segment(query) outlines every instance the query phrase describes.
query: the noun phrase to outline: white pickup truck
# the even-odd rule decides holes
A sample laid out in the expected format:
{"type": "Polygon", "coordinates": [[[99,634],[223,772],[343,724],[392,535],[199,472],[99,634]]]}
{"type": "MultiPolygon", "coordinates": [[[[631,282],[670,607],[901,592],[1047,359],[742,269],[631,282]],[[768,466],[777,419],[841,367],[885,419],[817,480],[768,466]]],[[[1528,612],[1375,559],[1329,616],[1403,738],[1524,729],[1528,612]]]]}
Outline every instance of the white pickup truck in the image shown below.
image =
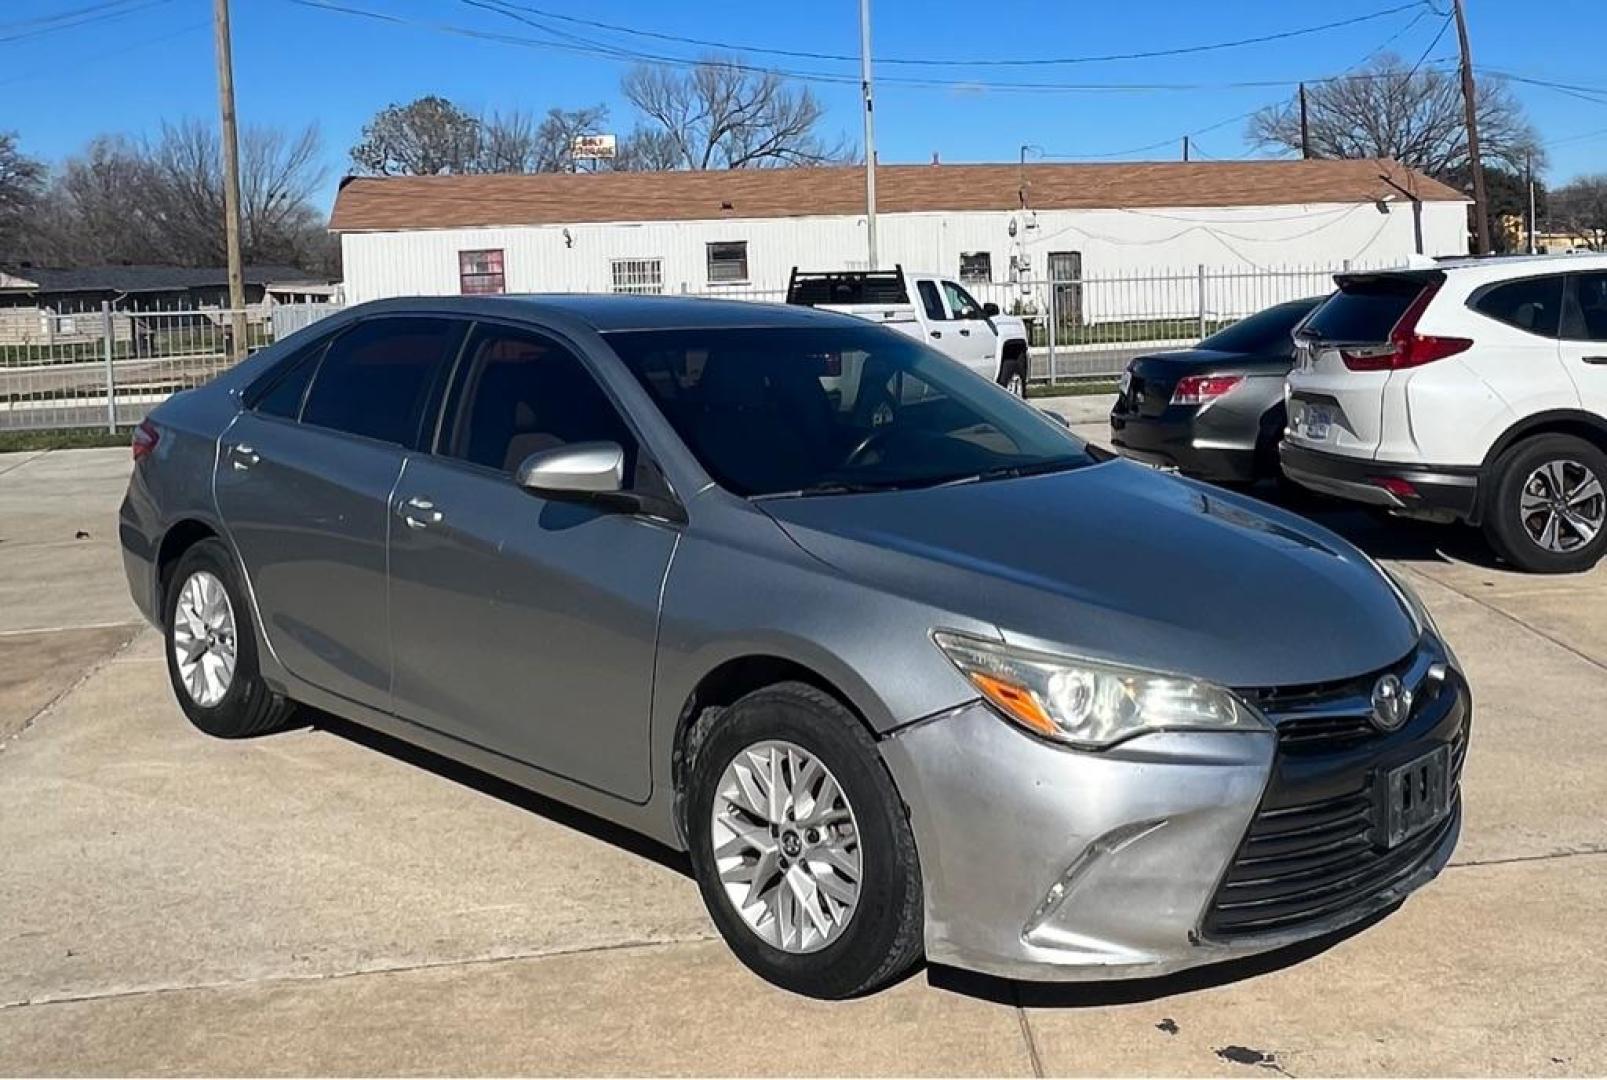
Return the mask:
{"type": "Polygon", "coordinates": [[[841,312],[886,325],[928,345],[1023,397],[1028,380],[1028,337],[1025,323],[1019,317],[1002,315],[995,303],[980,304],[955,281],[938,275],[908,272],[899,267],[891,270],[806,272],[794,269],[788,284],[787,303],[841,312]]]}

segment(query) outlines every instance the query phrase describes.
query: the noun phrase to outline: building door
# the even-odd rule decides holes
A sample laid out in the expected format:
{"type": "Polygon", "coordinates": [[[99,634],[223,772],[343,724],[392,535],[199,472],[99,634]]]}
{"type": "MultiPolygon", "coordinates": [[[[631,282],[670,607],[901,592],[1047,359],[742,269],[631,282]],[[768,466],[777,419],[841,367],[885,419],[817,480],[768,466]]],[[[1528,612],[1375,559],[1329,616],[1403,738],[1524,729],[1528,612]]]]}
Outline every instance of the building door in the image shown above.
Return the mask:
{"type": "Polygon", "coordinates": [[[1054,301],[1053,310],[1059,327],[1075,327],[1083,324],[1083,290],[1082,253],[1077,251],[1050,252],[1046,260],[1054,301]]]}

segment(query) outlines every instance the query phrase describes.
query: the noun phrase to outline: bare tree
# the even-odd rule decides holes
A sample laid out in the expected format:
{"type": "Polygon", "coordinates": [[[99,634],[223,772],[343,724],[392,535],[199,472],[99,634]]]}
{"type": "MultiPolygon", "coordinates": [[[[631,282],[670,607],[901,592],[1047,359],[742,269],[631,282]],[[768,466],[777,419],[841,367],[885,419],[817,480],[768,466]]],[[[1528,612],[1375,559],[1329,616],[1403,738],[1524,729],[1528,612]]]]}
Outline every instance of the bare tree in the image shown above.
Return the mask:
{"type": "MultiPolygon", "coordinates": [[[[1358,74],[1308,86],[1308,123],[1313,156],[1333,158],[1391,158],[1441,179],[1468,170],[1468,159],[1460,86],[1454,75],[1434,68],[1412,70],[1396,54],[1382,53],[1358,74]]],[[[1533,155],[1537,169],[1544,160],[1536,132],[1505,81],[1484,75],[1479,82],[1476,100],[1482,159],[1517,173],[1524,169],[1526,155],[1533,155]]],[[[1260,147],[1299,152],[1302,146],[1298,99],[1260,110],[1249,120],[1248,137],[1260,147]]]]}
{"type": "Polygon", "coordinates": [[[634,67],[622,80],[622,93],[643,115],[646,122],[637,137],[654,132],[640,148],[640,159],[684,169],[726,169],[835,163],[850,157],[842,140],[827,145],[817,133],[825,109],[807,86],[796,86],[777,73],[750,70],[731,59],[714,56],[685,72],[659,64],[634,67]]]}
{"type": "Polygon", "coordinates": [[[482,121],[445,98],[430,95],[404,105],[393,104],[383,109],[363,128],[361,141],[350,150],[352,162],[359,172],[381,176],[461,174],[481,171],[482,141],[482,121]]]}
{"type": "Polygon", "coordinates": [[[22,243],[22,238],[44,189],[46,170],[44,164],[21,153],[14,133],[0,132],[0,257],[6,257],[22,243]]]}
{"type": "Polygon", "coordinates": [[[538,122],[528,112],[495,113],[482,121],[482,144],[478,170],[493,173],[526,173],[568,171],[573,167],[572,144],[575,136],[600,133],[609,119],[606,105],[599,104],[572,110],[553,108],[538,122]]]}
{"type": "Polygon", "coordinates": [[[679,141],[668,129],[639,123],[627,137],[620,142],[614,164],[615,169],[621,171],[669,171],[683,167],[679,141]]]}
{"type": "Polygon", "coordinates": [[[1552,229],[1569,233],[1586,240],[1594,251],[1607,251],[1607,172],[1580,177],[1553,190],[1549,197],[1550,223],[1552,229]]]}

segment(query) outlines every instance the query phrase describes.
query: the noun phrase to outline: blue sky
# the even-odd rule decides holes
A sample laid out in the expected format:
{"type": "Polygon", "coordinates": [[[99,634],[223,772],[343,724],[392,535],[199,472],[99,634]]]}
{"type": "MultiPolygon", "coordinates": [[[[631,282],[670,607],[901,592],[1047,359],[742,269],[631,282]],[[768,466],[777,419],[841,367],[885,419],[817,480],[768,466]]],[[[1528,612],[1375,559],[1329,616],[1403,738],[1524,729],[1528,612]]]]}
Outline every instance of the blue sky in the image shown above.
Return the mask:
{"type": "MultiPolygon", "coordinates": [[[[1182,134],[1219,125],[1195,138],[1201,157],[1249,157],[1241,115],[1292,92],[1278,86],[1230,87],[1219,84],[1317,78],[1346,70],[1385,42],[1410,60],[1426,53],[1443,20],[1425,5],[1334,30],[1283,41],[1187,56],[1042,68],[879,68],[878,77],[929,78],[938,86],[877,83],[877,138],[882,162],[1014,161],[1023,142],[1064,157],[1171,158],[1182,134]],[[1185,90],[1010,91],[980,84],[1005,81],[1207,85],[1185,90]]],[[[383,105],[437,92],[475,110],[610,104],[615,130],[628,131],[634,117],[617,92],[624,61],[434,31],[425,23],[549,41],[540,31],[461,0],[326,0],[398,16],[408,24],[385,23],[282,0],[233,0],[238,109],[245,124],[321,127],[332,190],[364,121],[383,105]]],[[[163,119],[216,116],[210,0],[127,0],[57,32],[26,36],[40,18],[89,7],[98,0],[0,0],[0,130],[17,130],[26,151],[52,161],[71,153],[97,132],[152,132],[163,119]]],[[[1045,0],[873,0],[874,54],[885,58],[1043,58],[1156,50],[1272,33],[1381,11],[1403,0],[1349,0],[1342,2],[1153,0],[1148,4],[1045,0]]],[[[1607,81],[1596,46],[1607,34],[1607,4],[1597,0],[1467,0],[1477,65],[1601,91],[1597,94],[1527,85],[1514,87],[1549,146],[1551,182],[1607,168],[1607,81]]],[[[676,4],[638,0],[521,0],[548,11],[691,37],[773,48],[852,55],[858,51],[857,0],[690,0],[676,4]]],[[[827,131],[860,138],[857,87],[847,82],[815,86],[828,111],[827,131]]],[[[552,22],[562,30],[638,50],[695,56],[699,49],[552,22]]],[[[856,78],[856,64],[749,56],[756,61],[856,78]]],[[[1454,55],[1454,31],[1443,35],[1428,59],[1454,55]]]]}

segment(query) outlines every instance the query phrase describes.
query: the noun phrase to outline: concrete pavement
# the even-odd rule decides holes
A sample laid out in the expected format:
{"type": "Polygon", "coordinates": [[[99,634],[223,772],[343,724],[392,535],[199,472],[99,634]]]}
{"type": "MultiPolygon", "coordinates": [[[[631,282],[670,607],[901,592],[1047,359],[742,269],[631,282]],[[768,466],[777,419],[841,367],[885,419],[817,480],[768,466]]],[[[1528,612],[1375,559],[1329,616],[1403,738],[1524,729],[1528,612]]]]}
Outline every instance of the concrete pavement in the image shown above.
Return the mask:
{"type": "Polygon", "coordinates": [[[142,627],[126,597],[115,542],[115,508],[128,467],[126,450],[0,456],[0,973],[0,1073],[255,1073],[1144,1074],[1599,1074],[1607,1070],[1598,1017],[1607,980],[1607,827],[1600,809],[1606,791],[1607,567],[1573,578],[1529,578],[1496,569],[1477,543],[1453,531],[1381,526],[1365,515],[1318,504],[1308,510],[1409,574],[1468,669],[1478,709],[1465,780],[1466,825],[1454,866],[1399,911],[1325,950],[1152,983],[1094,987],[1017,985],[931,968],[868,1000],[825,1005],[781,993],[746,974],[714,934],[681,858],[592,819],[339,723],[229,744],[190,729],[170,697],[157,634],[142,627]]]}

